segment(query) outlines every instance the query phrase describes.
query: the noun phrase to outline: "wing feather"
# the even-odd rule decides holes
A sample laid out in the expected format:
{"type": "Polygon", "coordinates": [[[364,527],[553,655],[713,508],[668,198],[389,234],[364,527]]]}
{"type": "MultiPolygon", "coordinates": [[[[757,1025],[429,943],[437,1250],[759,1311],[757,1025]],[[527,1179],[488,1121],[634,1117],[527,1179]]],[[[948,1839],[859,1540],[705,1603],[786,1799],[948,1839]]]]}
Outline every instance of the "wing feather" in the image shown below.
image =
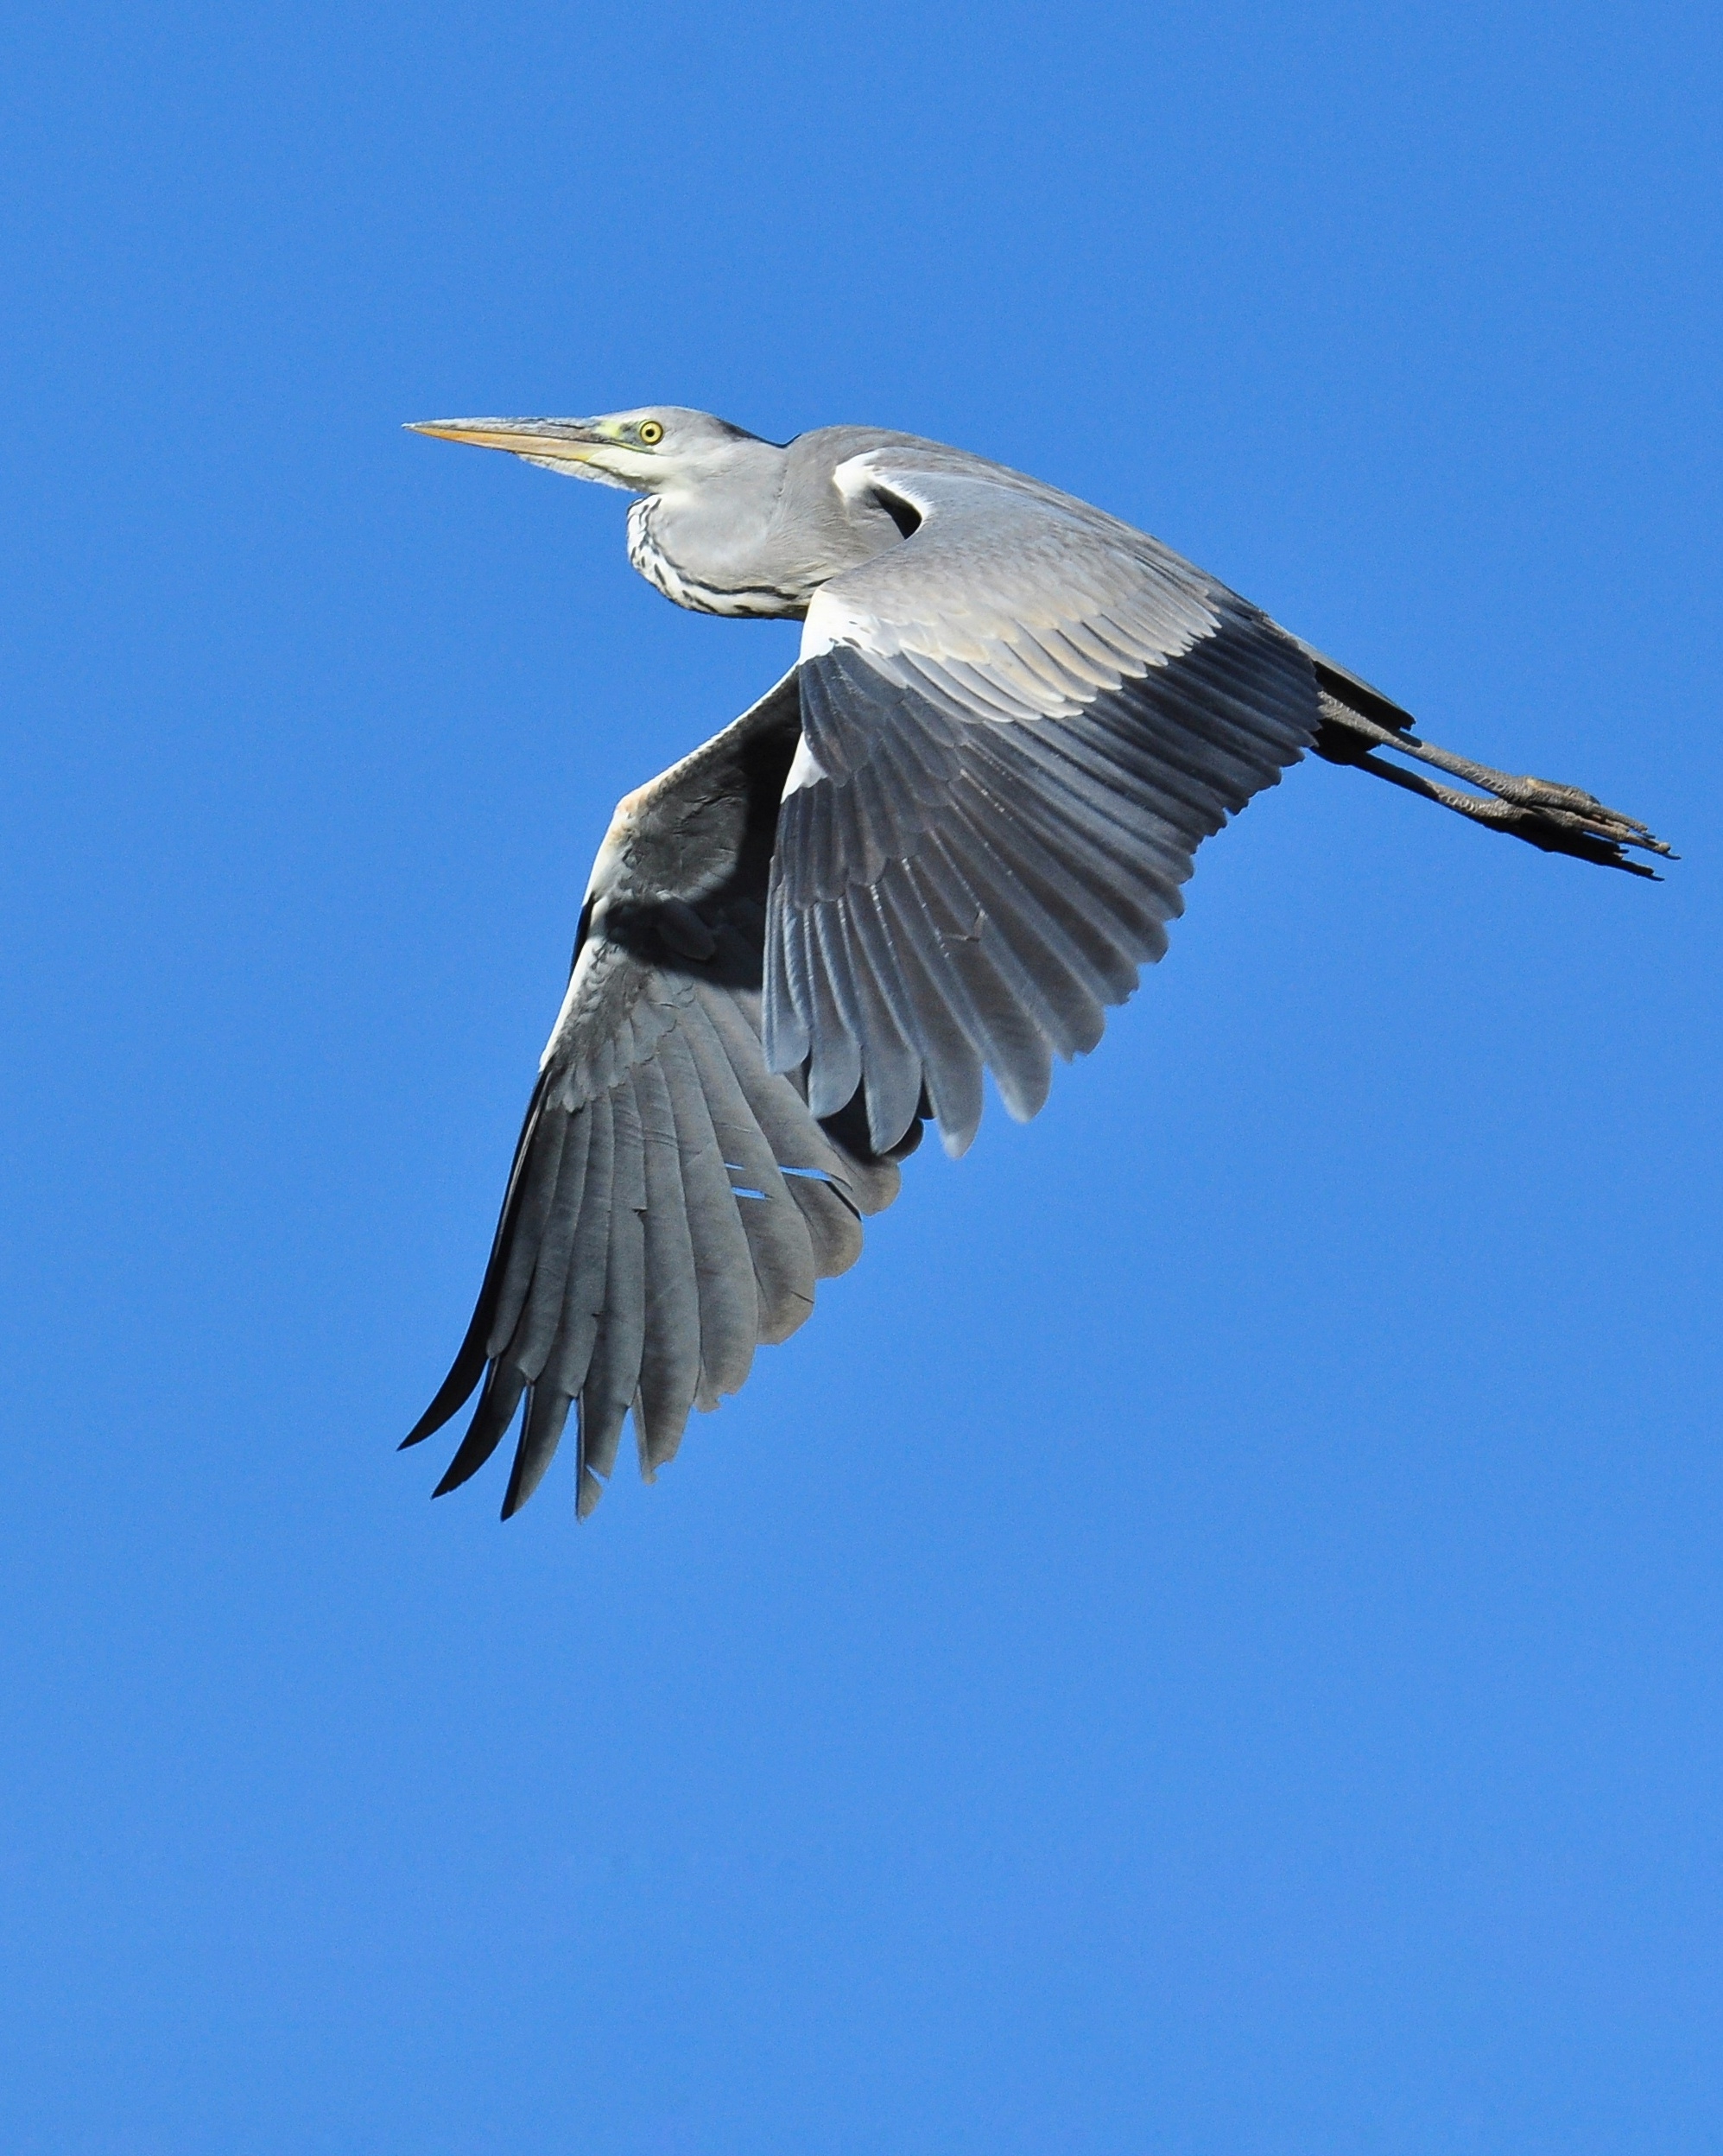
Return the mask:
{"type": "Polygon", "coordinates": [[[636,1073],[635,1089],[641,1110],[643,1171],[644,1295],[637,1421],[643,1463],[652,1473],[675,1455],[700,1380],[700,1315],[693,1238],[676,1123],[661,1058],[656,1058],[636,1073]]]}
{"type": "Polygon", "coordinates": [[[831,904],[814,907],[808,922],[810,963],[808,971],[814,992],[814,1006],[806,1015],[812,1043],[808,1072],[808,1102],[816,1117],[837,1113],[855,1094],[862,1075],[861,1024],[845,953],[831,904]]]}
{"type": "Polygon", "coordinates": [[[522,1314],[509,1339],[497,1349],[532,1383],[539,1378],[554,1344],[561,1323],[566,1290],[582,1206],[592,1122],[588,1111],[570,1112],[558,1107],[551,1114],[567,1127],[556,1167],[554,1202],[542,1229],[538,1259],[522,1314]]]}
{"type": "Polygon", "coordinates": [[[789,1081],[765,1070],[757,1037],[734,1006],[728,1011],[714,999],[707,1005],[755,1119],[779,1167],[789,1198],[800,1212],[808,1233],[816,1278],[830,1277],[847,1270],[861,1253],[860,1210],[877,1210],[896,1195],[896,1170],[884,1163],[877,1177],[864,1189],[852,1163],[819,1125],[818,1112],[789,1081]]]}
{"type": "MultiPolygon", "coordinates": [[[[638,1394],[645,1331],[646,1252],[643,1215],[646,1196],[642,1119],[632,1081],[625,1080],[611,1092],[614,1151],[605,1299],[580,1404],[581,1458],[584,1468],[605,1480],[613,1470],[623,1424],[638,1394]]],[[[643,1454],[643,1473],[650,1475],[643,1454]]]]}
{"type": "Polygon", "coordinates": [[[504,1436],[518,1407],[526,1383],[523,1374],[497,1360],[489,1366],[474,1417],[434,1494],[441,1496],[463,1483],[487,1462],[504,1436]]]}
{"type": "Polygon", "coordinates": [[[936,1117],[945,1129],[975,1131],[983,1110],[982,1062],[962,973],[948,966],[931,909],[914,882],[911,864],[901,862],[871,894],[863,894],[857,901],[858,911],[865,910],[869,895],[878,911],[883,933],[888,935],[915,1027],[915,1043],[921,1054],[936,1117]]]}
{"type": "Polygon", "coordinates": [[[758,1338],[760,1313],[753,1259],[742,1218],[744,1205],[730,1179],[685,1022],[665,1043],[659,1060],[675,1120],[697,1295],[699,1347],[695,1405],[708,1411],[746,1382],[758,1338]]]}
{"type": "Polygon", "coordinates": [[[561,1157],[568,1132],[568,1117],[554,1106],[542,1111],[529,1138],[523,1143],[529,1167],[524,1196],[504,1268],[485,1351],[488,1357],[498,1355],[514,1333],[533,1280],[541,1245],[554,1203],[560,1172],[561,1157]]]}
{"type": "MultiPolygon", "coordinates": [[[[931,898],[929,910],[941,923],[947,971],[939,986],[963,1016],[966,1029],[1007,1100],[1031,1098],[1042,1045],[1006,973],[999,935],[972,879],[966,852],[962,865],[953,859],[939,834],[931,834],[909,866],[931,898]]],[[[941,1121],[946,1141],[952,1151],[960,1152],[972,1138],[974,1129],[959,1130],[941,1121]]]]}
{"type": "Polygon", "coordinates": [[[614,1194],[614,1122],[609,1094],[599,1096],[584,1112],[590,1126],[588,1161],[555,1348],[540,1379],[542,1386],[573,1398],[583,1392],[607,1299],[611,1214],[614,1194]]]}
{"type": "Polygon", "coordinates": [[[867,1043],[867,1107],[870,1137],[877,1150],[884,1151],[915,1122],[923,1088],[923,1059],[911,1044],[912,1026],[903,1012],[901,973],[888,946],[871,948],[867,929],[878,925],[871,885],[857,891],[853,904],[821,910],[841,944],[857,1020],[856,1038],[867,1043]]]}
{"type": "Polygon", "coordinates": [[[812,1310],[816,1279],[812,1246],[802,1215],[791,1199],[775,1158],[706,1007],[707,994],[724,994],[701,987],[697,1019],[682,1036],[694,1062],[703,1096],[712,1108],[714,1132],[741,1189],[761,1190],[760,1200],[736,1200],[739,1221],[746,1238],[758,1301],[760,1341],[775,1344],[787,1339],[812,1310]]]}
{"type": "Polygon", "coordinates": [[[527,1411],[503,1505],[502,1518],[510,1519],[532,1496],[548,1470],[565,1429],[573,1402],[570,1397],[535,1386],[529,1389],[527,1411]]]}

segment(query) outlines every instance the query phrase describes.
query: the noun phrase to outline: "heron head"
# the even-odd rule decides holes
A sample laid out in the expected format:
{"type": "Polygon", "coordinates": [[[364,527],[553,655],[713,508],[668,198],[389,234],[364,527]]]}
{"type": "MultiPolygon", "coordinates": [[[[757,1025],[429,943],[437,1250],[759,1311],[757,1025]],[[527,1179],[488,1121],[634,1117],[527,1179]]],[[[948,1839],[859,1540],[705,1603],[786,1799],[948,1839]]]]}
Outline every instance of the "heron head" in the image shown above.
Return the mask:
{"type": "Polygon", "coordinates": [[[409,423],[410,431],[510,453],[533,464],[570,476],[624,488],[637,494],[656,493],[722,472],[739,447],[760,439],[706,413],[679,407],[653,406],[587,419],[469,419],[409,423]]]}

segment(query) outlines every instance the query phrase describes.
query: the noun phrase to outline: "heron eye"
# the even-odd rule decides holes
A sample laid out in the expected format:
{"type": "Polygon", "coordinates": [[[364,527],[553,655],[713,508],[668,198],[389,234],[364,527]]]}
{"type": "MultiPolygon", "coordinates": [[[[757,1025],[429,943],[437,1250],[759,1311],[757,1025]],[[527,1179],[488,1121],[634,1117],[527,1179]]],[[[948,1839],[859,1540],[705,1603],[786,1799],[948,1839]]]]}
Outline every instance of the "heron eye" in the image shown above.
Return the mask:
{"type": "Polygon", "coordinates": [[[642,443],[649,447],[655,446],[662,439],[663,428],[661,423],[654,420],[647,420],[640,423],[637,432],[638,438],[642,443]]]}

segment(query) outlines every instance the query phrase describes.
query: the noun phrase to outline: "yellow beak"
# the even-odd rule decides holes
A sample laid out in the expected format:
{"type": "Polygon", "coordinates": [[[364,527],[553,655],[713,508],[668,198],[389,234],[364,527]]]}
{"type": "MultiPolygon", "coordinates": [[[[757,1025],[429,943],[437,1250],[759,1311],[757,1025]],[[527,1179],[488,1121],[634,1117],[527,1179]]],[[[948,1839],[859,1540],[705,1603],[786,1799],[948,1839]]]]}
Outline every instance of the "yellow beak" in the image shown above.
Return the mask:
{"type": "Polygon", "coordinates": [[[485,418],[408,423],[409,429],[435,438],[539,458],[573,462],[588,461],[593,447],[613,447],[579,421],[485,418]]]}

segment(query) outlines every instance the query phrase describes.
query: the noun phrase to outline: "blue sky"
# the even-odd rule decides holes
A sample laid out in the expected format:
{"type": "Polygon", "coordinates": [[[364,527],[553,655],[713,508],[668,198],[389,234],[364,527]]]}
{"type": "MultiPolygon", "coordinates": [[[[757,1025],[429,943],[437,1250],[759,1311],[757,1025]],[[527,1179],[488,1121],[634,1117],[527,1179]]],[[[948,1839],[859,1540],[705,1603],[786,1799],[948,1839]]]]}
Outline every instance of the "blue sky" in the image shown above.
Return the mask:
{"type": "Polygon", "coordinates": [[[33,2156],[578,2151],[580,2156],[1199,2156],[1697,2149],[1718,2140],[1722,1479],[1718,1461],[1720,31],[1700,6],[337,10],[295,8],[22,9],[0,27],[5,913],[7,1483],[0,1515],[0,2140],[33,2156]],[[1538,856],[1342,770],[1306,765],[1205,851],[1168,960],[1027,1130],[994,1111],[965,1162],[919,1157],[865,1257],[649,1491],[624,1474],[577,1531],[566,1463],[506,1529],[497,1469],[434,1507],[429,1454],[395,1455],[463,1327],[593,849],[613,800],[740,709],[789,661],[793,631],[680,616],[627,570],[618,498],[398,431],[447,412],[582,413],[658,399],[706,406],[773,438],[842,418],[923,431],[1028,468],[1150,529],[1400,698],[1449,745],[1587,787],[1656,825],[1686,857],[1658,886],[1538,856]]]}

